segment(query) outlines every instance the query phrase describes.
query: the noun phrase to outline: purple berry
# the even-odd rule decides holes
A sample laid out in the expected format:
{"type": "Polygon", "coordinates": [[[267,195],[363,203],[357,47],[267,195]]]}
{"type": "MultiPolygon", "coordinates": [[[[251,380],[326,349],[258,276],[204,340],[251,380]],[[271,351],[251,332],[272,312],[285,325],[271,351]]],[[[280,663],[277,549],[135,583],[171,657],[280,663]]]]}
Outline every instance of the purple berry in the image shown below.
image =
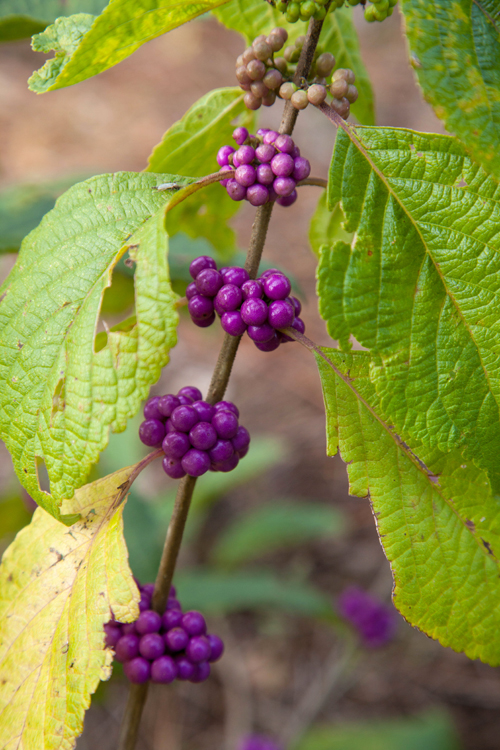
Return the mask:
{"type": "Polygon", "coordinates": [[[160,412],[158,407],[160,399],[160,397],[156,396],[147,401],[144,407],[144,417],[146,421],[152,419],[161,421],[163,420],[163,416],[160,412]]]}
{"type": "Polygon", "coordinates": [[[217,441],[217,434],[212,424],[205,422],[200,422],[192,428],[189,434],[189,439],[193,447],[202,451],[206,451],[212,448],[217,441]]]}
{"type": "Polygon", "coordinates": [[[121,628],[123,636],[124,635],[136,635],[135,624],[135,622],[131,622],[133,623],[128,623],[122,624],[121,628]]]}
{"type": "Polygon", "coordinates": [[[304,334],[305,330],[305,325],[303,321],[300,317],[296,317],[291,327],[295,329],[298,333],[304,334]]]}
{"type": "MultiPolygon", "coordinates": [[[[280,345],[284,339],[280,336],[278,332],[275,332],[275,336],[267,342],[259,343],[254,341],[255,345],[260,351],[267,352],[275,351],[280,345]]],[[[241,451],[237,454],[242,457],[244,456],[239,454],[243,453],[241,451]]]]}
{"type": "Polygon", "coordinates": [[[179,404],[182,405],[192,405],[194,399],[190,396],[184,394],[178,396],[179,404]]]}
{"type": "Polygon", "coordinates": [[[208,269],[216,269],[217,267],[215,260],[209,256],[199,256],[190,263],[189,270],[190,274],[194,280],[196,279],[198,274],[202,271],[208,269]]]}
{"type": "Polygon", "coordinates": [[[124,664],[124,671],[129,681],[135,684],[143,684],[149,680],[151,672],[150,662],[142,657],[137,657],[129,661],[124,664]]]}
{"type": "Polygon", "coordinates": [[[231,178],[228,182],[226,188],[227,192],[229,196],[232,200],[239,201],[243,200],[246,196],[246,188],[242,185],[235,179],[231,178]]]}
{"type": "Polygon", "coordinates": [[[139,436],[141,441],[147,446],[154,447],[160,444],[165,436],[166,431],[164,423],[156,419],[149,419],[142,422],[139,428],[139,436]]]}
{"type": "Polygon", "coordinates": [[[255,207],[263,205],[268,202],[269,198],[269,192],[267,188],[263,185],[259,184],[254,184],[248,188],[246,197],[249,203],[255,207]]]}
{"type": "Polygon", "coordinates": [[[144,635],[140,640],[139,649],[140,655],[149,660],[153,660],[158,658],[164,654],[165,650],[165,643],[163,637],[158,633],[151,633],[144,635]]]}
{"type": "Polygon", "coordinates": [[[250,326],[259,326],[266,322],[268,315],[268,307],[264,300],[260,299],[251,298],[244,301],[241,307],[241,315],[244,322],[250,326]]]}
{"type": "Polygon", "coordinates": [[[174,627],[167,632],[164,636],[165,643],[168,650],[173,653],[181,651],[185,649],[189,641],[189,634],[181,627],[174,627]]]}
{"type": "Polygon", "coordinates": [[[240,336],[245,332],[247,327],[243,320],[239,311],[225,312],[221,318],[221,324],[225,332],[233,336],[240,336]]]}
{"type": "Polygon", "coordinates": [[[267,275],[263,281],[263,287],[266,295],[272,300],[283,300],[290,294],[291,286],[289,279],[284,274],[278,273],[267,275]]]}
{"type": "Polygon", "coordinates": [[[177,592],[175,586],[171,585],[169,594],[169,598],[171,597],[175,597],[177,592]]]}
{"type": "Polygon", "coordinates": [[[151,597],[148,596],[144,594],[142,594],[139,603],[139,608],[140,612],[146,611],[146,610],[150,609],[151,605],[151,597]]]}
{"type": "Polygon", "coordinates": [[[199,636],[192,637],[186,649],[186,655],[191,661],[196,663],[206,661],[208,660],[211,654],[210,643],[204,634],[199,636]]]}
{"type": "Polygon", "coordinates": [[[198,636],[206,634],[206,624],[205,619],[202,614],[194,610],[184,613],[182,621],[182,626],[187,633],[191,636],[198,636]]]}
{"type": "Polygon", "coordinates": [[[187,452],[181,461],[182,466],[188,475],[195,477],[201,476],[210,469],[210,459],[205,451],[199,450],[193,448],[187,452]]]}
{"type": "Polygon", "coordinates": [[[213,301],[208,297],[197,294],[190,299],[188,303],[188,310],[191,316],[195,320],[205,320],[213,315],[214,309],[213,301]]]}
{"type": "MultiPolygon", "coordinates": [[[[232,176],[229,176],[225,178],[219,181],[219,182],[223,187],[227,187],[227,185],[232,176]]],[[[225,172],[225,173],[229,170],[234,173],[234,167],[232,166],[226,166],[228,167],[223,167],[218,171],[221,172],[225,172]]]]}
{"type": "Polygon", "coordinates": [[[263,137],[263,143],[267,145],[272,144],[275,142],[279,135],[279,133],[275,131],[271,130],[269,130],[263,137]]]}
{"type": "Polygon", "coordinates": [[[248,130],[243,127],[237,127],[233,132],[232,136],[236,143],[241,146],[245,142],[249,136],[248,130]]]}
{"type": "Polygon", "coordinates": [[[175,658],[175,660],[178,672],[177,673],[177,678],[182,681],[186,680],[190,680],[197,672],[197,667],[193,664],[184,656],[180,656],[175,658]]]}
{"type": "Polygon", "coordinates": [[[205,319],[200,320],[194,319],[192,319],[192,321],[197,327],[204,328],[208,327],[214,323],[215,319],[215,313],[209,317],[205,319]]]}
{"type": "Polygon", "coordinates": [[[206,662],[201,662],[195,666],[195,670],[194,675],[190,678],[190,682],[195,683],[200,683],[205,681],[209,677],[211,670],[210,665],[206,662]]]}
{"type": "Polygon", "coordinates": [[[298,156],[294,161],[294,168],[292,174],[293,178],[297,181],[305,180],[309,175],[311,171],[311,167],[309,162],[306,158],[298,156]]]}
{"type": "Polygon", "coordinates": [[[298,316],[300,315],[302,308],[300,301],[296,298],[292,296],[292,297],[289,298],[292,303],[294,307],[295,315],[298,316]]]}
{"type": "Polygon", "coordinates": [[[189,300],[194,296],[198,294],[195,282],[192,282],[187,286],[186,291],[186,298],[189,300]]]}
{"type": "Polygon", "coordinates": [[[269,305],[268,312],[268,318],[270,325],[277,329],[285,328],[292,325],[295,315],[293,304],[283,299],[274,301],[269,305]]]}
{"type": "Polygon", "coordinates": [[[229,411],[218,411],[212,420],[212,424],[217,432],[219,437],[224,440],[230,440],[236,435],[238,428],[238,419],[235,414],[229,411]]]}
{"type": "Polygon", "coordinates": [[[170,596],[167,602],[166,610],[170,611],[171,610],[177,610],[181,611],[181,607],[180,602],[176,599],[170,596]]]}
{"type": "Polygon", "coordinates": [[[201,422],[210,422],[214,414],[214,407],[209,404],[206,401],[200,400],[193,403],[192,406],[197,412],[201,422]]]}
{"type": "Polygon", "coordinates": [[[235,150],[232,146],[227,145],[220,148],[217,154],[217,162],[221,168],[229,165],[229,157],[235,150]]]}
{"type": "Polygon", "coordinates": [[[105,639],[105,646],[109,648],[115,648],[118,641],[122,636],[122,629],[119,625],[115,625],[111,623],[107,623],[104,625],[105,639]]]}
{"type": "Polygon", "coordinates": [[[195,424],[200,420],[197,411],[190,405],[182,405],[173,410],[170,420],[176,429],[181,432],[188,433],[195,424]]]}
{"type": "Polygon", "coordinates": [[[261,284],[265,278],[275,273],[282,274],[284,273],[280,270],[276,268],[271,268],[266,270],[261,274],[260,280],[261,284]]]}
{"type": "Polygon", "coordinates": [[[193,401],[197,401],[202,399],[202,395],[201,391],[197,388],[192,386],[185,386],[178,391],[178,397],[182,396],[186,396],[190,397],[193,401]]]}
{"type": "Polygon", "coordinates": [[[163,440],[162,447],[165,454],[167,456],[174,459],[181,459],[190,448],[191,446],[190,441],[186,434],[177,431],[173,431],[166,435],[165,439],[163,440]]]}
{"type": "Polygon", "coordinates": [[[381,647],[393,639],[397,625],[396,615],[394,609],[388,606],[361,589],[354,587],[350,587],[343,592],[339,599],[339,609],[342,616],[354,625],[362,639],[364,645],[373,648],[381,647]]]}
{"type": "Polygon", "coordinates": [[[182,466],[181,460],[165,456],[162,460],[162,465],[163,469],[168,476],[173,479],[179,479],[183,478],[186,474],[182,466]]]}
{"type": "Polygon", "coordinates": [[[231,457],[221,462],[218,462],[213,465],[214,470],[217,471],[226,473],[233,470],[238,465],[239,461],[239,457],[235,452],[231,457]]]}
{"type": "Polygon", "coordinates": [[[269,132],[269,129],[265,128],[259,128],[257,131],[256,135],[259,137],[263,137],[265,134],[265,133],[269,132]]]}
{"type": "Polygon", "coordinates": [[[248,187],[254,184],[256,180],[256,171],[254,167],[248,164],[246,164],[238,167],[235,173],[235,178],[238,183],[244,187],[248,187]]]}
{"type": "Polygon", "coordinates": [[[288,196],[284,196],[278,197],[276,201],[280,206],[287,207],[293,205],[297,199],[298,195],[295,189],[288,196]]]}
{"type": "Polygon", "coordinates": [[[238,452],[247,448],[250,443],[250,435],[247,429],[243,426],[239,426],[235,437],[231,440],[234,450],[238,452]]]}
{"type": "Polygon", "coordinates": [[[287,177],[293,173],[294,167],[294,161],[292,157],[288,154],[280,153],[273,157],[271,163],[271,167],[274,174],[278,177],[287,177]]]}
{"type": "Polygon", "coordinates": [[[135,624],[137,632],[142,635],[153,633],[159,631],[161,624],[161,616],[156,611],[149,609],[141,613],[135,624]]]}
{"type": "Polygon", "coordinates": [[[215,404],[214,408],[216,412],[221,411],[230,411],[235,414],[238,419],[240,414],[239,410],[233,402],[227,401],[220,401],[215,404]]]}
{"type": "Polygon", "coordinates": [[[173,411],[180,403],[177,397],[171,394],[169,394],[160,398],[158,405],[159,410],[163,418],[170,417],[173,411]]]}
{"type": "Polygon", "coordinates": [[[226,460],[231,457],[234,453],[234,449],[231,440],[218,440],[214,446],[209,452],[209,456],[212,463],[218,463],[226,460]]]}
{"type": "MultiPolygon", "coordinates": [[[[244,458],[247,454],[249,450],[249,449],[248,445],[247,447],[237,451],[237,456],[238,454],[239,459],[244,458]]],[[[268,344],[263,344],[265,345],[258,345],[260,346],[265,346],[268,344]]],[[[256,345],[257,347],[257,344],[255,344],[256,345]]]]}
{"type": "Polygon", "coordinates": [[[178,668],[176,663],[172,657],[165,655],[154,660],[151,665],[151,679],[153,683],[168,684],[174,681],[178,674],[178,668]]]}
{"type": "Polygon", "coordinates": [[[224,284],[231,284],[240,287],[246,282],[249,278],[248,272],[243,267],[234,266],[221,269],[221,275],[223,276],[224,284]]]}
{"type": "Polygon", "coordinates": [[[255,150],[252,146],[248,145],[242,145],[237,152],[239,165],[251,165],[255,158],[255,150]]]}
{"type": "Polygon", "coordinates": [[[284,176],[279,176],[274,180],[273,184],[273,188],[276,193],[279,197],[288,197],[295,190],[296,184],[295,180],[293,178],[284,176]]]}
{"type": "Polygon", "coordinates": [[[271,161],[276,154],[276,150],[273,145],[269,144],[262,144],[257,148],[255,153],[258,160],[263,164],[271,161]]]}
{"type": "Polygon", "coordinates": [[[210,644],[211,650],[211,654],[208,661],[210,662],[214,662],[221,658],[224,650],[224,646],[223,642],[219,636],[210,633],[207,637],[210,644]]]}
{"type": "Polygon", "coordinates": [[[213,269],[205,269],[198,274],[196,278],[196,286],[199,294],[214,298],[223,284],[222,278],[219,272],[213,269]]]}
{"type": "Polygon", "coordinates": [[[295,146],[292,138],[288,135],[280,134],[274,142],[275,147],[281,152],[287,154],[292,154],[295,146]]]}
{"type": "Polygon", "coordinates": [[[125,662],[136,657],[139,652],[139,637],[134,634],[124,634],[118,641],[115,648],[115,658],[121,662],[125,662]]]}
{"type": "Polygon", "coordinates": [[[241,288],[243,293],[243,299],[245,300],[254,298],[255,299],[263,297],[263,288],[261,282],[257,280],[249,280],[244,283],[241,288]]]}
{"type": "Polygon", "coordinates": [[[182,611],[179,609],[167,609],[162,617],[162,627],[165,632],[176,627],[180,625],[182,620],[182,611]]]}
{"type": "Polygon", "coordinates": [[[217,311],[222,310],[222,312],[231,312],[237,310],[241,304],[243,296],[241,289],[237,285],[225,283],[219,291],[216,297],[217,311]]]}
{"type": "Polygon", "coordinates": [[[262,164],[257,167],[256,172],[257,178],[257,182],[262,185],[267,186],[271,185],[274,181],[275,177],[270,164],[262,164]]]}
{"type": "Polygon", "coordinates": [[[249,326],[247,331],[249,336],[254,342],[259,343],[264,343],[271,340],[275,334],[275,330],[272,326],[265,322],[264,324],[256,326],[249,326]]]}
{"type": "Polygon", "coordinates": [[[141,589],[142,593],[150,597],[153,595],[155,586],[154,583],[149,583],[138,587],[141,589]]]}

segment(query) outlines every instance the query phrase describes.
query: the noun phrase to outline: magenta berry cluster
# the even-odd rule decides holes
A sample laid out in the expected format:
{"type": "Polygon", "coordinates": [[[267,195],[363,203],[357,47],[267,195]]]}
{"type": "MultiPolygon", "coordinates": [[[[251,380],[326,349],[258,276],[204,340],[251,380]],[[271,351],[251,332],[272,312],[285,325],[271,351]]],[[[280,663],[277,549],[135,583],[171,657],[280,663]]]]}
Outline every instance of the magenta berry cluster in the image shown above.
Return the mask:
{"type": "Polygon", "coordinates": [[[279,329],[290,327],[303,334],[306,328],[300,316],[301,304],[295,297],[290,296],[291,284],[287,276],[277,269],[266,270],[259,279],[251,280],[246,269],[239,267],[227,267],[217,270],[216,262],[210,256],[200,256],[191,263],[189,271],[194,281],[187,286],[188,309],[194,323],[201,327],[207,327],[214,322],[216,312],[220,317],[222,326],[225,332],[233,336],[239,336],[246,332],[260,350],[267,352],[276,350],[280,344],[292,340],[279,329]]]}
{"type": "Polygon", "coordinates": [[[247,200],[254,206],[260,206],[272,201],[284,207],[292,205],[297,197],[296,184],[309,176],[311,169],[309,161],[300,155],[300,150],[289,135],[280,134],[274,130],[260,129],[255,136],[251,136],[245,127],[237,127],[233,133],[233,138],[239,146],[238,150],[228,145],[218,150],[217,161],[222,171],[233,170],[235,175],[221,181],[229,196],[236,201],[247,200]]]}
{"type": "Polygon", "coordinates": [[[209,471],[228,472],[235,468],[248,451],[250,440],[250,436],[245,427],[239,425],[239,412],[234,403],[227,401],[221,401],[212,406],[202,399],[202,394],[197,388],[189,386],[180,389],[177,395],[155,396],[148,400],[144,408],[144,421],[140,424],[139,433],[141,441],[146,445],[152,447],[162,447],[165,454],[162,463],[165,474],[174,479],[179,479],[187,475],[198,477],[209,471]]]}
{"type": "Polygon", "coordinates": [[[208,634],[204,617],[197,611],[183,612],[180,604],[176,597],[175,587],[171,587],[170,594],[163,616],[151,609],[151,600],[155,584],[138,585],[141,595],[139,606],[140,614],[136,622],[124,624],[113,620],[104,625],[106,646],[114,650],[116,660],[122,662],[125,673],[130,682],[140,684],[149,681],[166,684],[172,683],[175,679],[197,683],[205,681],[210,674],[210,663],[217,661],[222,655],[224,648],[222,640],[216,635],[208,634]]]}
{"type": "Polygon", "coordinates": [[[362,640],[363,645],[369,648],[376,648],[384,646],[394,638],[397,627],[397,617],[394,608],[384,603],[358,587],[350,587],[343,591],[338,601],[339,613],[354,626],[362,640]]]}

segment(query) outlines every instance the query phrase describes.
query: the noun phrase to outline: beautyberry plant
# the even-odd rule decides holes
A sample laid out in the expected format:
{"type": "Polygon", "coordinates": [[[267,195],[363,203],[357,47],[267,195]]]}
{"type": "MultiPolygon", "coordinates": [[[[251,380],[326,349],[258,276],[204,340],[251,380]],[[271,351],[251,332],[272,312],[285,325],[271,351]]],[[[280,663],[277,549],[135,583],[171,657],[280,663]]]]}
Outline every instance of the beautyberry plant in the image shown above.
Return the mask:
{"type": "MultiPolygon", "coordinates": [[[[119,748],[134,748],[148,683],[202,682],[223,653],[222,639],[209,633],[202,612],[182,610],[172,584],[194,487],[205,472],[231,472],[249,451],[250,439],[236,406],[223,398],[243,334],[270,358],[283,342],[299,342],[278,356],[315,356],[324,398],[328,456],[340,452],[347,465],[351,494],[370,499],[394,580],[393,604],[409,622],[446,646],[493,665],[500,665],[500,517],[498,513],[500,429],[500,154],[500,13],[489,0],[400,0],[411,56],[420,87],[450,135],[375,126],[370,82],[360,57],[352,13],[381,23],[395,11],[395,0],[276,0],[209,0],[168,5],[158,0],[113,0],[96,16],[85,13],[60,17],[33,38],[33,49],[54,54],[28,81],[32,92],[44,93],[76,84],[115,65],[147,41],[210,10],[226,26],[245,37],[236,64],[236,85],[207,93],[163,136],[143,172],[98,175],[72,186],[22,242],[17,261],[0,291],[0,429],[19,480],[40,506],[5,553],[0,568],[0,747],[34,750],[73,748],[92,695],[117,658],[132,685],[119,748]],[[289,276],[279,268],[261,268],[267,234],[276,205],[291,217],[304,189],[323,191],[311,224],[311,245],[317,257],[317,303],[330,338],[322,347],[309,339],[289,276]],[[155,584],[138,585],[129,567],[121,517],[129,490],[143,469],[157,459],[178,488],[155,584]],[[204,329],[220,318],[221,346],[207,393],[186,385],[175,394],[149,396],[176,344],[179,309],[185,306],[194,325],[204,329]],[[132,465],[86,484],[111,432],[122,432],[145,403],[139,438],[151,451],[132,465]],[[121,258],[134,269],[134,315],[97,334],[103,295],[121,258]],[[192,280],[181,297],[172,289],[167,238],[182,231],[210,241],[214,254],[195,257],[189,268],[192,280]],[[318,175],[311,173],[308,139],[297,145],[292,136],[298,115],[307,108],[331,127],[332,160],[318,175]],[[227,223],[245,200],[254,218],[244,265],[224,265],[234,247],[234,234],[227,223]],[[257,127],[260,107],[270,108],[279,128],[257,127]],[[51,492],[42,489],[38,471],[44,462],[51,492]],[[338,237],[339,217],[351,242],[338,237]]],[[[340,598],[339,609],[369,647],[391,639],[395,624],[385,608],[362,591],[350,589],[340,598]]],[[[243,747],[278,747],[271,739],[251,734],[243,747]]]]}

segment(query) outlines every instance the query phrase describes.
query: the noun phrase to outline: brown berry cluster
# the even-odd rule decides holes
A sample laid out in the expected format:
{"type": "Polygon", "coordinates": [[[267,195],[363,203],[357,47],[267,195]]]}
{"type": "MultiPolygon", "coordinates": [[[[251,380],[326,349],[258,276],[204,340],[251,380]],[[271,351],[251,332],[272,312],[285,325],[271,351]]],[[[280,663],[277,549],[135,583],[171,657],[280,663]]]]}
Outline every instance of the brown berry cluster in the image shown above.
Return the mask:
{"type": "MultiPolygon", "coordinates": [[[[279,94],[281,98],[289,100],[296,109],[305,109],[310,103],[316,106],[323,104],[326,100],[329,92],[332,97],[331,106],[343,119],[347,119],[350,113],[350,105],[358,99],[358,91],[355,85],[355,73],[349,69],[337,69],[332,76],[331,85],[327,86],[325,79],[317,76],[313,83],[302,88],[297,87],[293,82],[284,83],[280,88],[279,94]]],[[[332,69],[335,64],[335,59],[328,53],[324,53],[318,60],[330,56],[333,60],[332,69]]]]}
{"type": "Polygon", "coordinates": [[[282,49],[288,37],[287,31],[282,28],[275,28],[268,36],[259,35],[247,49],[236,59],[236,76],[240,86],[245,92],[244,101],[247,108],[251,110],[258,110],[262,105],[270,106],[275,102],[277,92],[284,80],[287,70],[287,64],[284,58],[274,58],[274,53],[282,49]]]}

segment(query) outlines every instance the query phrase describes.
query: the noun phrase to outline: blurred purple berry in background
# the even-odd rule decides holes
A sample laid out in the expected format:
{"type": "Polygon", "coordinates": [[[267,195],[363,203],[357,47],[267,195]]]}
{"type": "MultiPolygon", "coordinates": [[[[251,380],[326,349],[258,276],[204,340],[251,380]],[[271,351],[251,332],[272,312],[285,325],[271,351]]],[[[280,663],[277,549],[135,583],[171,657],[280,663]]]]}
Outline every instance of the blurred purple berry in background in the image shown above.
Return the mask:
{"type": "Polygon", "coordinates": [[[358,587],[349,587],[340,596],[338,600],[338,608],[340,615],[351,623],[355,628],[360,636],[364,646],[370,648],[376,648],[384,646],[394,638],[397,627],[398,619],[394,607],[387,605],[358,587]]]}
{"type": "Polygon", "coordinates": [[[238,750],[284,750],[283,746],[265,735],[249,735],[249,736],[242,738],[238,746],[238,750]]]}

